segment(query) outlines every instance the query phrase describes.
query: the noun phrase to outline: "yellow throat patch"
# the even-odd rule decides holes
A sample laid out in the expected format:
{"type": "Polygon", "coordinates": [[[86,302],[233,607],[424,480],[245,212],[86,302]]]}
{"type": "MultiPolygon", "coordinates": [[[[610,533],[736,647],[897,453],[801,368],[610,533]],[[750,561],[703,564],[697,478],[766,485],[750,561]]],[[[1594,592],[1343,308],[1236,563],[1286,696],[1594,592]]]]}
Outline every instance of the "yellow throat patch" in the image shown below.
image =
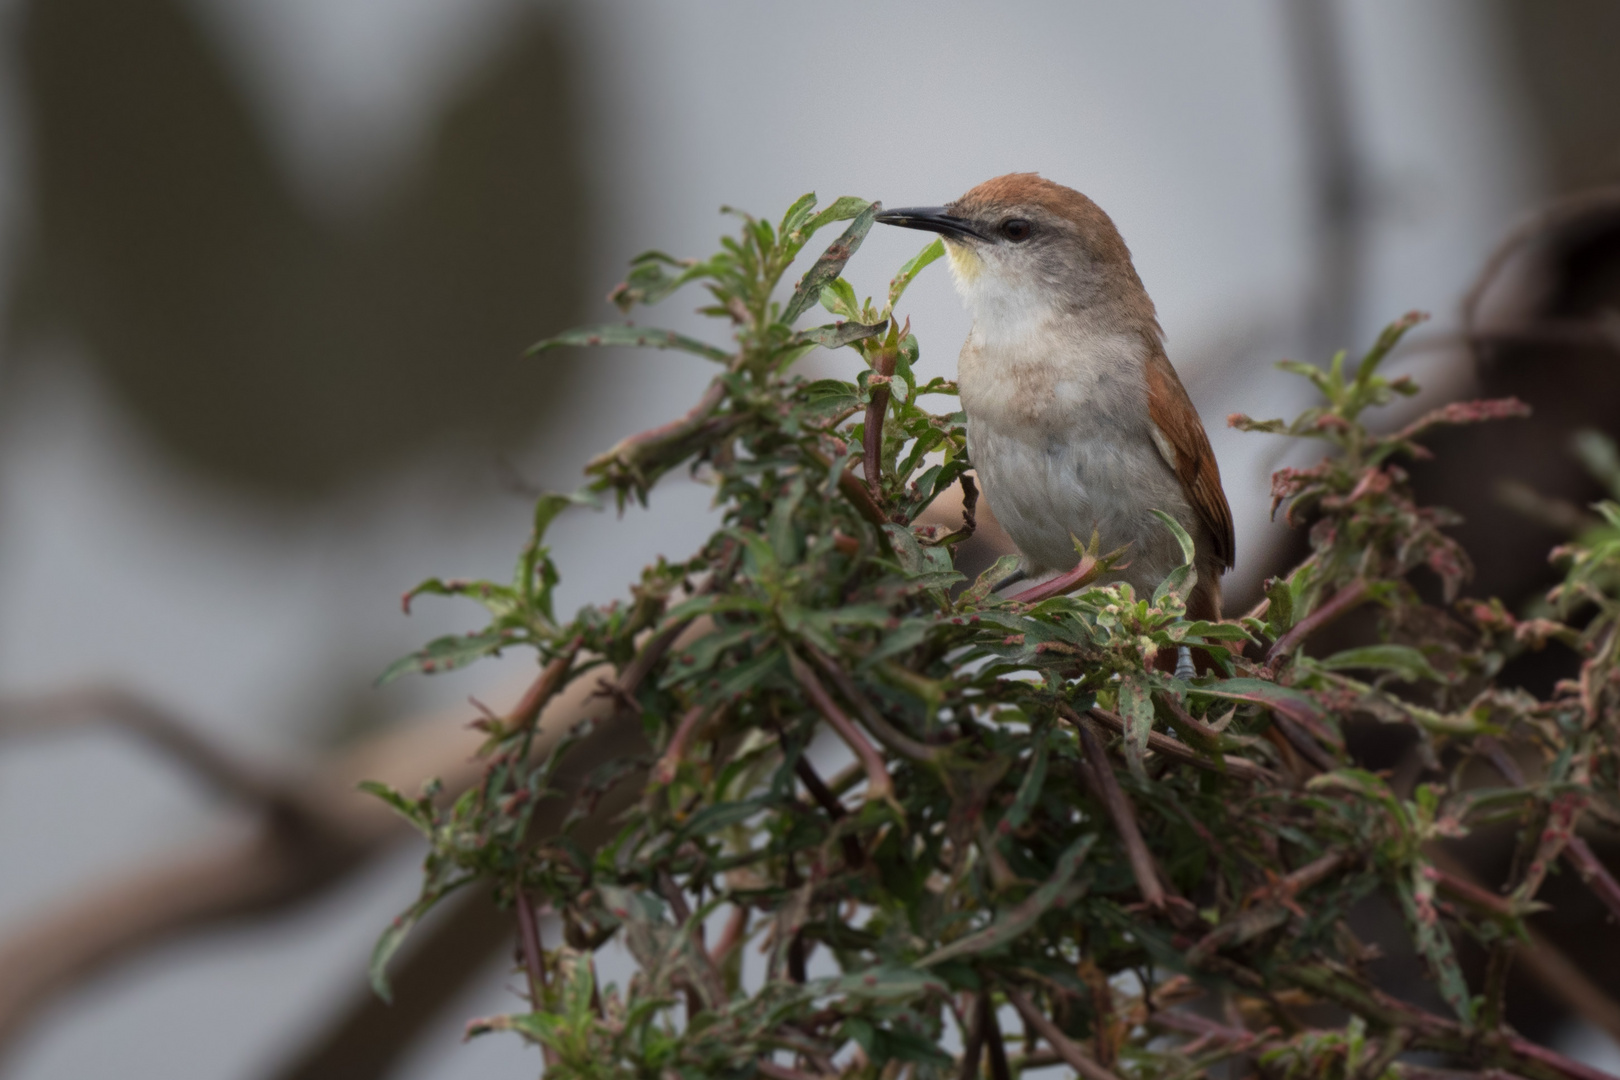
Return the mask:
{"type": "Polygon", "coordinates": [[[970,284],[976,280],[982,271],[982,262],[976,253],[968,246],[945,238],[944,245],[953,276],[962,284],[970,284]]]}

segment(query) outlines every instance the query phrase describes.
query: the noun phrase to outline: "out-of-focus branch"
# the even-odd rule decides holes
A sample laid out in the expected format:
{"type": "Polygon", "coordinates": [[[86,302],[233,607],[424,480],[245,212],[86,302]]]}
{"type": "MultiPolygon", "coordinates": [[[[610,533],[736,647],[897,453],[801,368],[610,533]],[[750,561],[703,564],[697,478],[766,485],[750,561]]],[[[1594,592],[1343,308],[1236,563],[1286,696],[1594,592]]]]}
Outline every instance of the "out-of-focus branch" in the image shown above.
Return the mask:
{"type": "Polygon", "coordinates": [[[223,795],[251,803],[267,803],[277,800],[290,786],[286,778],[269,775],[268,771],[245,763],[197,733],[197,729],[156,704],[118,687],[91,685],[34,697],[0,698],[0,736],[57,732],[101,722],[130,731],[175,759],[223,795]]]}
{"type": "MultiPolygon", "coordinates": [[[[294,779],[264,778],[232,764],[230,758],[162,713],[148,708],[105,709],[108,702],[127,706],[133,699],[103,690],[52,697],[53,709],[31,714],[79,718],[108,714],[147,733],[232,792],[257,794],[262,809],[256,819],[231,825],[214,838],[166,861],[155,859],[136,871],[98,883],[60,902],[0,943],[0,1047],[18,1034],[28,1019],[63,991],[139,951],[181,933],[290,905],[335,882],[375,853],[409,835],[409,827],[382,803],[354,790],[359,781],[372,778],[411,791],[427,776],[438,775],[452,795],[476,781],[484,766],[472,756],[482,736],[448,716],[379,736],[294,779]]],[[[579,720],[614,711],[581,679],[552,700],[541,719],[535,750],[542,753],[579,720]]],[[[592,743],[627,738],[634,724],[604,722],[590,738],[592,743]]]]}
{"type": "Polygon", "coordinates": [[[1472,345],[1488,340],[1490,335],[1481,334],[1478,328],[1479,313],[1483,300],[1506,266],[1521,250],[1550,233],[1569,227],[1590,215],[1620,212],[1620,186],[1609,186],[1578,192],[1553,201],[1514,227],[1493,250],[1462,302],[1461,309],[1463,333],[1472,345]]]}

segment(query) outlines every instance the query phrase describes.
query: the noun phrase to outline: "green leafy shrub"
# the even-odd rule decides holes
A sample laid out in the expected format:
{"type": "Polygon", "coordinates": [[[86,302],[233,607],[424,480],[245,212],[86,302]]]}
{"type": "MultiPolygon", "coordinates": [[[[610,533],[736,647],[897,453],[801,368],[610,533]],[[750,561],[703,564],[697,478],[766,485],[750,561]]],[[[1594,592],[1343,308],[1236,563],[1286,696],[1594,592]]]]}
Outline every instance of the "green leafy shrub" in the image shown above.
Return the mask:
{"type": "Polygon", "coordinates": [[[706,289],[731,346],[627,324],[573,330],[538,346],[638,344],[702,355],[719,369],[693,410],[594,459],[582,495],[543,497],[512,583],[427,581],[414,592],[468,597],[490,612],[486,630],[436,641],[389,671],[437,671],[519,645],[537,650],[542,672],[514,715],[486,720],[488,775],[451,803],[379,789],[431,842],[423,895],[378,943],[375,981],[411,923],[451,889],[482,880],[518,911],[532,1008],[475,1023],[473,1031],[512,1030],[543,1045],[551,1078],[1005,1076],[1060,1064],[1086,1076],[1189,1077],[1239,1055],[1275,1076],[1402,1076],[1404,1051],[1429,1051],[1530,1077],[1581,1076],[1580,1067],[1518,1038],[1500,1021],[1506,966],[1542,880],[1561,854],[1579,861],[1578,818],[1616,819],[1616,530],[1568,548],[1563,613],[1585,604],[1585,627],[1514,618],[1498,602],[1454,601],[1469,567],[1440,510],[1414,505],[1399,461],[1421,455],[1424,430],[1520,414],[1514,401],[1449,405],[1390,435],[1363,427],[1362,412],[1415,389],[1379,368],[1414,318],[1395,323],[1353,370],[1285,365],[1314,382],[1323,400],[1292,423],[1232,418],[1241,428],[1326,441],[1333,452],[1314,468],[1278,472],[1273,494],[1292,522],[1309,523],[1311,552],[1249,615],[1216,624],[1185,619],[1192,557],[1148,597],[1107,579],[1121,552],[1085,551],[1083,576],[1068,593],[1019,604],[993,594],[1007,561],[968,583],[953,567],[953,547],[973,531],[975,494],[951,381],[917,382],[918,340],[894,312],[910,280],[942,253],[937,240],[899,271],[881,305],[859,298],[840,274],[870,228],[877,205],[845,197],[819,213],[807,195],[775,223],[750,217],[704,262],[643,254],[613,296],[626,312],[690,284],[706,289]],[[724,523],[696,555],[647,567],[629,599],[556,618],[545,528],[567,505],[612,493],[621,506],[682,466],[713,487],[724,523]],[[586,726],[543,755],[534,752],[537,716],[559,689],[593,679],[645,737],[607,750],[558,835],[534,835],[530,818],[592,733],[586,726]],[[1428,1013],[1375,988],[1345,912],[1374,892],[1399,909],[1452,1015],[1428,1013]],[[1434,842],[1503,819],[1522,826],[1521,855],[1503,893],[1481,889],[1435,865],[1434,842]],[[1343,725],[1364,716],[1416,733],[1423,782],[1402,791],[1346,754],[1343,725]],[[1583,676],[1544,702],[1492,685],[1505,656],[1554,638],[1582,652],[1583,676]],[[1300,647],[1318,627],[1360,604],[1377,608],[1379,642],[1318,658],[1300,647]],[[594,852],[574,835],[615,785],[634,785],[640,797],[594,852]],[[856,381],[803,379],[792,365],[812,349],[843,347],[866,362],[856,381]],[[817,229],[850,222],[782,302],[780,280],[817,229]],[[616,938],[639,967],[627,986],[603,986],[591,956],[616,938]],[[1492,962],[1483,986],[1467,985],[1452,949],[1457,934],[1484,942],[1492,962]],[[1182,682],[1155,661],[1185,644],[1207,653],[1213,673],[1182,682]],[[920,514],[955,484],[964,490],[961,527],[919,524],[920,514]],[[849,767],[822,776],[806,751],[829,732],[849,750],[849,767]],[[1337,1005],[1343,1026],[1323,1031],[1300,1018],[1313,1001],[1337,1005]],[[547,947],[535,927],[539,905],[559,916],[566,938],[547,947]],[[839,320],[804,331],[793,325],[818,302],[839,320]],[[1437,575],[1445,603],[1427,604],[1412,580],[1437,575]],[[1181,1005],[1226,996],[1228,1021],[1181,1005]],[[1484,787],[1470,768],[1482,759],[1506,774],[1484,787]],[[741,963],[747,946],[765,952],[763,978],[741,963]]]}

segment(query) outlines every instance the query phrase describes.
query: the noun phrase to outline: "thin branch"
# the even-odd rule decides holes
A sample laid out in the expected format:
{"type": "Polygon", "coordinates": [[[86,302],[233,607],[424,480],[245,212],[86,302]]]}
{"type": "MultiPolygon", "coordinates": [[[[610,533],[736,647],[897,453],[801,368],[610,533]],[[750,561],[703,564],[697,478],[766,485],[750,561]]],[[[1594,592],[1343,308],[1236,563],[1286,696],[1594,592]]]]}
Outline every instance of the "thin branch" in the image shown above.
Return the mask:
{"type": "MultiPolygon", "coordinates": [[[[805,757],[801,753],[795,763],[795,773],[815,800],[835,823],[847,816],[847,810],[805,757]]],[[[865,866],[865,854],[857,837],[847,834],[842,837],[842,846],[846,863],[854,871],[865,866]]]]}
{"type": "Polygon", "coordinates": [[[718,940],[710,951],[710,961],[717,967],[723,965],[742,942],[746,933],[749,917],[748,906],[739,903],[733,905],[732,912],[718,940]]]}
{"type": "Polygon", "coordinates": [[[1327,962],[1289,966],[1279,974],[1305,989],[1333,1001],[1368,1020],[1375,1027],[1408,1029],[1412,1034],[1411,1049],[1449,1054],[1475,1065],[1506,1069],[1532,1080],[1615,1080],[1611,1076],[1515,1035],[1466,1029],[1461,1025],[1401,1001],[1369,985],[1343,967],[1327,962]]]}
{"type": "Polygon", "coordinates": [[[55,732],[100,721],[128,730],[173,757],[224,795],[250,803],[270,803],[297,790],[290,777],[282,777],[243,762],[166,709],[142,697],[116,687],[93,685],[36,697],[0,699],[0,733],[37,731],[55,732]]]}
{"type": "Polygon", "coordinates": [[[957,1076],[959,1080],[977,1080],[987,1034],[984,1016],[987,1008],[986,991],[981,991],[974,999],[974,1004],[964,1036],[964,1044],[957,1076]]]}
{"type": "Polygon", "coordinates": [[[699,703],[687,711],[678,723],[663,754],[653,769],[651,776],[653,783],[666,785],[674,781],[692,735],[709,712],[709,704],[699,703]]]}
{"type": "Polygon", "coordinates": [[[1269,1027],[1259,1032],[1252,1032],[1245,1029],[1231,1027],[1192,1012],[1181,1010],[1161,1010],[1155,1012],[1148,1018],[1148,1022],[1161,1028],[1195,1036],[1195,1042],[1205,1043],[1214,1042],[1234,1054],[1244,1053],[1258,1046],[1262,1046],[1279,1034],[1278,1029],[1269,1027]]]}
{"type": "MultiPolygon", "coordinates": [[[[529,988],[531,1011],[539,1012],[545,1009],[545,999],[546,975],[538,925],[533,907],[524,891],[519,887],[515,892],[514,902],[519,930],[519,943],[523,958],[529,988]]],[[[557,1052],[548,1044],[542,1044],[543,1057],[548,1068],[558,1063],[557,1052]]]]}
{"type": "MultiPolygon", "coordinates": [[[[891,523],[889,518],[874,498],[863,481],[851,469],[845,468],[839,475],[837,480],[840,492],[853,504],[860,516],[870,524],[880,527],[891,523]]],[[[824,469],[830,470],[833,466],[832,459],[818,450],[810,449],[805,452],[824,469]]]]}
{"type": "Polygon", "coordinates": [[[987,1055],[990,1068],[991,1080],[1011,1080],[1011,1074],[1003,1037],[989,990],[985,989],[980,992],[977,1006],[985,1034],[987,1055]]]}
{"type": "Polygon", "coordinates": [[[811,702],[855,754],[866,773],[868,782],[865,796],[867,800],[894,800],[893,783],[880,754],[832,699],[807,663],[784,646],[792,673],[811,702]]]}
{"type": "Polygon", "coordinates": [[[1585,840],[1578,836],[1570,838],[1562,853],[1563,857],[1575,870],[1577,874],[1595,896],[1605,904],[1614,918],[1620,919],[1620,885],[1598,859],[1585,840]]]}
{"type": "Polygon", "coordinates": [[[516,732],[532,728],[547,704],[563,686],[584,640],[577,635],[559,655],[553,658],[542,670],[497,731],[491,724],[490,735],[492,740],[498,740],[516,732]]]}
{"type": "MultiPolygon", "coordinates": [[[[1589,978],[1556,946],[1535,929],[1526,926],[1528,941],[1509,945],[1508,953],[1544,991],[1559,999],[1572,1011],[1620,1043],[1620,1005],[1604,989],[1589,978]]],[[[1443,849],[1431,848],[1427,853],[1438,873],[1437,885],[1441,892],[1497,915],[1515,916],[1519,914],[1507,898],[1481,886],[1462,863],[1443,849]]]]}
{"type": "MultiPolygon", "coordinates": [[[[1150,732],[1148,738],[1149,749],[1170,758],[1201,769],[1247,781],[1267,780],[1275,783],[1278,778],[1272,771],[1248,759],[1235,755],[1224,755],[1217,761],[1186,744],[1159,732],[1150,732]]],[[[1117,734],[1124,732],[1125,725],[1124,719],[1112,712],[1095,707],[1088,710],[1088,715],[1117,734]]],[[[1078,725],[1079,717],[1065,705],[1060,704],[1059,708],[1070,722],[1078,725]]]]}
{"type": "Polygon", "coordinates": [[[1514,255],[1531,243],[1549,233],[1563,229],[1590,215],[1609,213],[1620,209],[1620,187],[1612,186],[1586,190],[1554,200],[1515,226],[1499,243],[1486,260],[1478,276],[1461,303],[1462,328],[1465,335],[1476,335],[1480,307],[1491,286],[1514,255]]]}
{"type": "Polygon", "coordinates": [[[1273,710],[1271,716],[1273,729],[1281,735],[1289,745],[1318,770],[1322,772],[1330,772],[1337,768],[1338,764],[1333,758],[1308,732],[1301,730],[1298,724],[1279,710],[1273,710]]]}
{"type": "MultiPolygon", "coordinates": [[[[415,834],[408,825],[380,801],[356,793],[355,784],[369,778],[408,790],[426,775],[438,774],[449,797],[478,782],[485,764],[473,756],[476,739],[450,714],[435,721],[394,730],[357,746],[267,796],[270,808],[252,823],[231,825],[214,840],[188,844],[171,858],[104,881],[26,921],[0,945],[0,1046],[19,1034],[29,1018],[64,991],[120,961],[172,937],[233,919],[284,908],[335,884],[384,848],[415,834]]],[[[605,711],[583,683],[575,683],[553,700],[541,722],[534,752],[543,754],[578,721],[605,711]]],[[[638,724],[606,722],[571,755],[570,767],[595,768],[590,747],[622,746],[625,739],[640,739],[638,724]]]]}
{"type": "Polygon", "coordinates": [[[839,664],[809,641],[802,643],[805,651],[831,680],[838,691],[855,709],[867,729],[881,742],[891,750],[913,760],[935,763],[943,753],[943,749],[920,742],[901,731],[886,719],[859,688],[850,674],[839,664]]]}
{"type": "Polygon", "coordinates": [[[865,409],[863,433],[863,467],[871,497],[879,502],[882,498],[882,462],[883,430],[891,394],[889,382],[893,375],[897,357],[895,352],[880,346],[872,360],[873,377],[869,381],[869,402],[865,409]]]}
{"type": "Polygon", "coordinates": [[[1074,1069],[1086,1080],[1118,1080],[1117,1075],[1105,1068],[1090,1057],[1083,1048],[1071,1040],[1020,991],[1010,984],[1004,983],[1000,986],[1008,1000],[1025,1020],[1047,1041],[1064,1062],[1074,1069]]]}
{"type": "Polygon", "coordinates": [[[1047,581],[1039,583],[1008,598],[1011,602],[1033,604],[1052,597],[1065,594],[1090,583],[1103,572],[1104,563],[1088,554],[1083,556],[1074,568],[1047,581]]]}
{"type": "Polygon", "coordinates": [[[1156,864],[1140,833],[1132,805],[1120,786],[1105,752],[1089,721],[1083,718],[1076,718],[1076,725],[1082,744],[1084,755],[1080,765],[1091,789],[1104,804],[1126,848],[1131,867],[1144,901],[1155,910],[1164,910],[1167,896],[1156,864]]]}
{"type": "Polygon", "coordinates": [[[1315,631],[1334,621],[1367,599],[1369,592],[1368,583],[1361,578],[1342,588],[1331,598],[1297,623],[1273,644],[1266,657],[1267,663],[1273,663],[1290,653],[1315,631]]]}

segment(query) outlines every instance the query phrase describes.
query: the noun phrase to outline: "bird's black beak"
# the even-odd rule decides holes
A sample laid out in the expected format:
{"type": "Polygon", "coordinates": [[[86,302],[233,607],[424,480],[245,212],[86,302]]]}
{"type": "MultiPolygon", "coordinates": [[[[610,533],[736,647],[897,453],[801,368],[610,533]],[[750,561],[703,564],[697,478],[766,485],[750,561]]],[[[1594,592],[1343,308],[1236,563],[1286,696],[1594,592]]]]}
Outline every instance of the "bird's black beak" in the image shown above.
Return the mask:
{"type": "Polygon", "coordinates": [[[949,239],[961,241],[970,238],[983,240],[987,238],[975,228],[972,222],[951,214],[946,207],[915,207],[881,211],[874,219],[880,223],[938,233],[949,239]]]}

